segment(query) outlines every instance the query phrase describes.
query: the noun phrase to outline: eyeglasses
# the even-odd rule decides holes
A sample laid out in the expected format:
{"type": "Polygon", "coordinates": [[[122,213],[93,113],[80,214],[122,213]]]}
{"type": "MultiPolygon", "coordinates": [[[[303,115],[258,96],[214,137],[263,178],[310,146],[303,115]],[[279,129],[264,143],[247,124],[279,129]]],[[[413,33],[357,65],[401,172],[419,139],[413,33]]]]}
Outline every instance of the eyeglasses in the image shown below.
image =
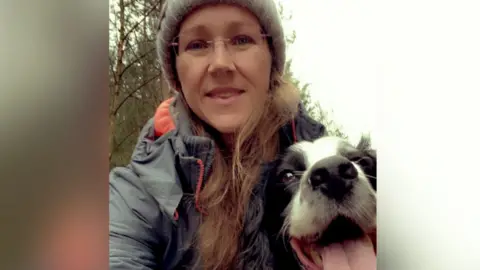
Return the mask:
{"type": "Polygon", "coordinates": [[[228,38],[219,38],[212,40],[206,39],[200,35],[192,34],[178,35],[170,45],[177,56],[186,57],[204,58],[213,54],[217,44],[222,43],[230,55],[236,55],[248,52],[252,49],[258,48],[269,36],[258,31],[258,29],[253,30],[251,29],[247,29],[233,35],[228,38]]]}

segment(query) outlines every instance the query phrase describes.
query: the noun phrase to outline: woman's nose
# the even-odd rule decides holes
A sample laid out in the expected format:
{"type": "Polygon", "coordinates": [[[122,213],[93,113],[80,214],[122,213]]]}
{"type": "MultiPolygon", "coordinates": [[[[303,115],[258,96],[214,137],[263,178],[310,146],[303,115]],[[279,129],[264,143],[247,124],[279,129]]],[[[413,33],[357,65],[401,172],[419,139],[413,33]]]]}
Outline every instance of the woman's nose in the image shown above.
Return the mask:
{"type": "Polygon", "coordinates": [[[232,55],[228,48],[228,46],[225,41],[218,40],[212,43],[211,46],[210,56],[209,71],[212,73],[219,72],[234,71],[235,67],[232,55]]]}

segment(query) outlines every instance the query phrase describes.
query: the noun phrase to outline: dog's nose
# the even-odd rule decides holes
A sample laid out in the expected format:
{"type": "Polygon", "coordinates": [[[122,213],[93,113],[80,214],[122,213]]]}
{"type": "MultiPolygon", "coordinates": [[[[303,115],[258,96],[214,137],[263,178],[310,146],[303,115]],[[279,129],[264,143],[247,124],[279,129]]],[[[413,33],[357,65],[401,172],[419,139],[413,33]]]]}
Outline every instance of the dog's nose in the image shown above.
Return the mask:
{"type": "Polygon", "coordinates": [[[357,170],[349,160],[341,156],[332,156],[327,158],[326,158],[319,161],[313,165],[309,179],[309,182],[313,189],[319,190],[328,197],[336,200],[341,201],[348,192],[352,189],[354,182],[357,178],[358,174],[357,170]]]}

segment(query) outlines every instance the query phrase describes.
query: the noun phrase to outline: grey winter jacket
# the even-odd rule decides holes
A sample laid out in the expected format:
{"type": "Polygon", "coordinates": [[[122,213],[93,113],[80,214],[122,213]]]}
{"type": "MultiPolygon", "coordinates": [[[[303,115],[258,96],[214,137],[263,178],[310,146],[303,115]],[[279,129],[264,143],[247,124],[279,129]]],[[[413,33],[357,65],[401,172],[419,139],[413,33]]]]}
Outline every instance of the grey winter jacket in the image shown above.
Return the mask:
{"type": "MultiPolygon", "coordinates": [[[[193,136],[188,123],[186,111],[181,102],[177,102],[173,98],[161,104],[155,116],[147,122],[140,134],[129,164],[125,167],[114,168],[109,176],[110,194],[109,205],[110,217],[109,250],[110,270],[188,269],[195,254],[191,248],[185,249],[183,245],[195,234],[201,214],[195,205],[191,205],[193,194],[199,191],[211,170],[214,144],[212,140],[204,137],[193,136]]],[[[299,113],[293,121],[279,130],[283,150],[297,140],[312,140],[323,135],[324,126],[312,120],[301,106],[299,113]]],[[[259,185],[264,185],[267,177],[262,176],[259,185]]],[[[265,189],[257,188],[255,192],[263,192],[265,189]]]]}

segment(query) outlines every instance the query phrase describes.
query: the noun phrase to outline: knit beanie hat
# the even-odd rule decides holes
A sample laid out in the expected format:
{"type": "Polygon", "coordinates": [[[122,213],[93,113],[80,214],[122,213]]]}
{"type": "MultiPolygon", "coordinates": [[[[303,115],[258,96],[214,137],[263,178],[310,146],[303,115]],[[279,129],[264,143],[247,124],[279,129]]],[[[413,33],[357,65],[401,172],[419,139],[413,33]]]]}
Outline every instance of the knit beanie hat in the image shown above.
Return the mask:
{"type": "Polygon", "coordinates": [[[273,64],[272,68],[276,69],[280,74],[283,74],[285,63],[285,57],[286,43],[279,13],[278,12],[274,0],[165,0],[161,12],[160,22],[159,22],[156,42],[157,44],[157,51],[163,75],[170,89],[174,88],[179,84],[174,72],[175,64],[175,59],[172,59],[172,55],[170,50],[169,45],[178,34],[181,22],[191,11],[205,4],[233,4],[243,7],[247,9],[258,18],[261,26],[271,38],[273,53],[273,64]]]}

